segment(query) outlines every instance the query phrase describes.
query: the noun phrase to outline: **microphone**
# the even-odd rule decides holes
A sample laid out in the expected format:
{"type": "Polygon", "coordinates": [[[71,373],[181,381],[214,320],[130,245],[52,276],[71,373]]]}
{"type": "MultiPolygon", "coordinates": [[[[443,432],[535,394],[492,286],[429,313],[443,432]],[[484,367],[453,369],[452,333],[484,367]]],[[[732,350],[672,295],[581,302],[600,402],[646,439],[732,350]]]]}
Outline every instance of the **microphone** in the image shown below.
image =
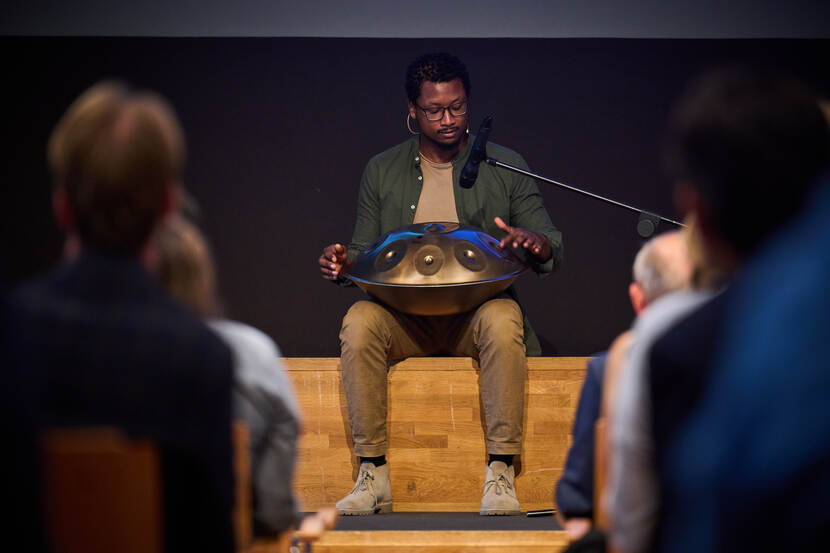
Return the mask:
{"type": "Polygon", "coordinates": [[[470,155],[462,171],[459,181],[460,186],[466,189],[470,189],[476,181],[480,162],[487,159],[486,149],[486,145],[492,126],[493,115],[487,115],[482,122],[477,135],[470,155]]]}

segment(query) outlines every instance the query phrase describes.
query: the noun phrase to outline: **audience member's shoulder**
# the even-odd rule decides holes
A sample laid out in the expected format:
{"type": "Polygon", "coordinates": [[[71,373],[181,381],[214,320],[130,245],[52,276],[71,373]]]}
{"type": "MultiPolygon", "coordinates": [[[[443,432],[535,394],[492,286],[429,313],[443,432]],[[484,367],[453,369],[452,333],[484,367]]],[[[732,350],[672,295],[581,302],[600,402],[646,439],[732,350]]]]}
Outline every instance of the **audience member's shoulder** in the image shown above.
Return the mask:
{"type": "Polygon", "coordinates": [[[193,341],[208,346],[214,351],[221,350],[230,358],[230,350],[224,341],[219,338],[200,318],[160,291],[153,304],[147,308],[154,313],[153,317],[162,317],[165,332],[178,337],[185,341],[193,341]]]}
{"type": "Polygon", "coordinates": [[[638,336],[664,328],[668,324],[698,307],[713,297],[717,292],[693,290],[683,290],[670,293],[662,296],[649,305],[637,319],[635,326],[638,336]]]}
{"type": "Polygon", "coordinates": [[[736,285],[749,308],[760,309],[769,304],[768,300],[759,304],[754,299],[762,295],[766,298],[780,299],[786,305],[789,295],[810,295],[817,283],[825,280],[830,262],[830,248],[826,248],[830,236],[830,175],[820,182],[802,214],[764,244],[754,258],[748,262],[737,279],[736,285]]]}
{"type": "MultiPolygon", "coordinates": [[[[85,272],[90,267],[80,268],[73,262],[59,267],[47,275],[19,286],[13,296],[16,320],[28,356],[49,344],[53,349],[56,333],[78,340],[100,339],[102,351],[111,351],[115,348],[140,347],[143,357],[158,359],[158,364],[174,368],[178,376],[190,375],[200,380],[210,374],[209,380],[226,383],[231,376],[232,362],[230,350],[201,320],[169,298],[143,269],[116,272],[116,277],[85,272]]],[[[60,347],[73,348],[72,344],[65,340],[60,347]]]]}
{"type": "Polygon", "coordinates": [[[235,321],[220,319],[212,319],[207,324],[231,348],[234,358],[236,383],[250,391],[255,390],[272,398],[278,398],[296,417],[297,409],[293,396],[293,389],[284,370],[281,360],[281,353],[275,342],[263,332],[247,324],[235,321]]]}
{"type": "Polygon", "coordinates": [[[49,296],[52,292],[58,276],[66,269],[62,265],[52,271],[28,279],[18,284],[9,294],[9,302],[17,307],[24,307],[49,296]]]}
{"type": "Polygon", "coordinates": [[[280,357],[281,353],[276,343],[266,334],[260,330],[250,325],[241,322],[225,319],[209,319],[208,326],[212,329],[222,338],[236,346],[257,352],[260,355],[272,359],[280,357]]]}
{"type": "Polygon", "coordinates": [[[830,268],[830,250],[826,247],[830,238],[830,185],[829,181],[808,204],[804,214],[766,244],[756,257],[748,263],[734,284],[726,316],[725,328],[728,338],[727,343],[746,357],[759,355],[752,348],[760,352],[780,354],[787,350],[781,344],[785,336],[792,351],[814,351],[824,349],[817,343],[808,348],[806,341],[823,342],[828,327],[819,322],[826,319],[830,302],[830,293],[826,283],[830,268]],[[758,336],[775,337],[775,341],[765,340],[753,347],[758,336]],[[802,346],[794,347],[796,342],[802,342],[802,346]]]}
{"type": "Polygon", "coordinates": [[[595,379],[601,382],[604,376],[605,367],[608,356],[608,351],[602,351],[591,356],[587,365],[587,370],[586,379],[595,379]]]}
{"type": "Polygon", "coordinates": [[[704,301],[692,303],[688,313],[678,319],[655,344],[655,350],[665,347],[670,350],[684,349],[689,346],[694,347],[700,339],[715,340],[734,291],[733,287],[729,286],[722,291],[704,297],[704,301]]]}

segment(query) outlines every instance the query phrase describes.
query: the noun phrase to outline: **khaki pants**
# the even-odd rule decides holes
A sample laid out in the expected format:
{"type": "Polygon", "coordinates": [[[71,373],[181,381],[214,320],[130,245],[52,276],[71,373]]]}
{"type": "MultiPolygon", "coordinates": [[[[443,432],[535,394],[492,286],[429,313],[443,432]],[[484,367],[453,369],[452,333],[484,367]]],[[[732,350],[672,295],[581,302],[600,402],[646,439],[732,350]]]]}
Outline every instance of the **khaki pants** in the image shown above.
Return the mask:
{"type": "Polygon", "coordinates": [[[473,357],[478,360],[480,368],[480,391],[484,413],[487,454],[519,454],[521,450],[524,389],[526,377],[526,361],[523,340],[523,318],[520,308],[513,299],[497,297],[486,302],[473,311],[458,315],[426,317],[404,314],[373,301],[358,301],[349,310],[344,318],[340,334],[342,376],[347,402],[355,455],[365,457],[385,455],[387,451],[387,376],[389,364],[414,356],[425,356],[436,353],[473,357]]]}

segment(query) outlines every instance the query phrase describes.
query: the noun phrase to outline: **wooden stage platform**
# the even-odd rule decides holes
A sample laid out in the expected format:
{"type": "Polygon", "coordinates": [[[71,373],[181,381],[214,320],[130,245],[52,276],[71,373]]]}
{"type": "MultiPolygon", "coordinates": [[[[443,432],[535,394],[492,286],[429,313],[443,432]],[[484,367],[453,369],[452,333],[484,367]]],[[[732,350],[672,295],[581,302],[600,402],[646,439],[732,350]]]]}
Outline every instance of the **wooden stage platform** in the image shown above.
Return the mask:
{"type": "MultiPolygon", "coordinates": [[[[391,367],[389,377],[389,460],[395,513],[478,513],[486,461],[476,362],[469,358],[412,358],[391,367]]],[[[285,358],[284,363],[295,390],[303,418],[294,486],[303,509],[310,512],[333,504],[351,490],[358,468],[352,448],[338,358],[285,358]]],[[[553,508],[553,490],[563,468],[570,441],[570,431],[586,366],[587,358],[560,357],[554,358],[529,358],[525,402],[523,454],[517,468],[516,488],[523,511],[553,508]]],[[[393,529],[400,525],[389,518],[390,530],[375,529],[384,515],[377,515],[370,530],[346,529],[329,532],[314,546],[313,552],[393,552],[401,551],[436,552],[461,551],[467,552],[560,551],[568,542],[551,517],[536,530],[509,529],[510,520],[499,520],[497,530],[455,530],[442,526],[442,530],[393,529]]],[[[518,520],[525,517],[499,517],[518,520]]]]}

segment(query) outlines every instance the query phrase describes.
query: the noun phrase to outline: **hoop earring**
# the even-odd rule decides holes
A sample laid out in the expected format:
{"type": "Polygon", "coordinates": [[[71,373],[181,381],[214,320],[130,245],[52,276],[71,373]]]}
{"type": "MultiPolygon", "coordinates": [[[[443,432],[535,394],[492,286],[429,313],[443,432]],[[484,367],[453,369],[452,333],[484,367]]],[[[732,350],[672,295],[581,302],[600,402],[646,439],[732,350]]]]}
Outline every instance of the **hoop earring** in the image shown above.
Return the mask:
{"type": "Polygon", "coordinates": [[[411,116],[408,112],[407,114],[406,121],[406,125],[408,130],[410,134],[415,135],[417,135],[421,133],[416,131],[412,129],[411,122],[410,123],[411,116]]]}

